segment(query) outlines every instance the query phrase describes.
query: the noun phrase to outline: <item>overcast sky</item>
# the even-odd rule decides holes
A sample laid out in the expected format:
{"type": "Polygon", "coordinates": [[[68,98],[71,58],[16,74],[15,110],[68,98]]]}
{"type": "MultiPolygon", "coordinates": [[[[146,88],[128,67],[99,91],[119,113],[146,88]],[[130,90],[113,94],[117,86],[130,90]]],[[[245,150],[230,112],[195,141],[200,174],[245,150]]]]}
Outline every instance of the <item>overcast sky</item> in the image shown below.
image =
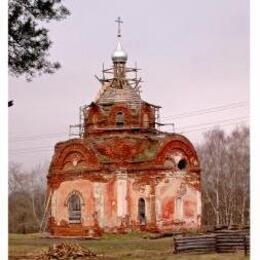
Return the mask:
{"type": "Polygon", "coordinates": [[[56,74],[39,76],[29,83],[23,78],[9,78],[9,98],[15,100],[15,105],[9,109],[9,160],[22,163],[28,169],[51,159],[55,142],[68,139],[69,125],[78,122],[78,106],[91,103],[100,87],[99,83],[94,77],[95,73],[99,75],[104,61],[106,67],[111,65],[111,54],[116,46],[116,25],[114,21],[119,15],[123,19],[122,34],[122,44],[128,55],[128,67],[136,62],[141,69],[140,74],[144,81],[142,85],[142,98],[148,102],[162,106],[161,113],[162,121],[175,123],[176,130],[184,133],[195,145],[203,140],[202,132],[214,126],[218,126],[229,131],[237,126],[248,123],[249,81],[249,0],[200,0],[128,1],[99,1],[68,0],[63,3],[70,9],[71,14],[65,21],[49,23],[50,34],[53,44],[50,54],[52,59],[61,63],[62,67],[56,74]],[[189,114],[202,109],[205,112],[189,114]],[[189,113],[185,117],[178,114],[189,113]]]}

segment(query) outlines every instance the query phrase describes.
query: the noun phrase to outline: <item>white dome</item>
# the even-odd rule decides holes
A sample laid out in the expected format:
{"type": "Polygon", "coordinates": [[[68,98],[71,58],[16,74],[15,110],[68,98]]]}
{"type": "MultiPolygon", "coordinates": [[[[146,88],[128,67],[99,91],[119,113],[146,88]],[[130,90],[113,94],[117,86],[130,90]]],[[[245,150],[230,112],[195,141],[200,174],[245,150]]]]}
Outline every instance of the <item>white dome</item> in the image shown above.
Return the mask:
{"type": "Polygon", "coordinates": [[[121,62],[125,63],[126,62],[128,57],[126,52],[122,49],[120,42],[118,41],[117,47],[115,51],[113,52],[112,56],[112,60],[115,64],[117,62],[121,62]]]}

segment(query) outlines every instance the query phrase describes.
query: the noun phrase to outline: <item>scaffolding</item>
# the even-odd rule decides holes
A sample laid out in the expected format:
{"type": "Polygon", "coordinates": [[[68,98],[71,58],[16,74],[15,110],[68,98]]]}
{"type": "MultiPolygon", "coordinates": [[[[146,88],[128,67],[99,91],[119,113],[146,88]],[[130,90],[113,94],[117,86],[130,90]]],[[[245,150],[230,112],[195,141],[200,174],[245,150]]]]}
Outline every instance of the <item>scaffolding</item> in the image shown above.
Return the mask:
{"type": "Polygon", "coordinates": [[[135,67],[125,67],[124,69],[124,76],[115,74],[115,69],[116,71],[115,64],[114,66],[109,68],[105,68],[103,62],[102,69],[102,76],[98,77],[96,74],[95,77],[102,85],[101,91],[97,94],[96,101],[106,88],[107,86],[114,87],[122,87],[126,84],[128,84],[140,95],[141,91],[141,87],[140,83],[144,82],[143,81],[142,78],[138,76],[138,71],[142,70],[141,69],[137,67],[137,63],[135,63],[135,67]],[[129,77],[126,77],[125,75],[129,75],[129,77]]]}
{"type": "Polygon", "coordinates": [[[175,130],[175,124],[173,123],[162,123],[156,122],[157,127],[158,125],[158,130],[161,130],[161,127],[167,126],[171,126],[172,128],[171,132],[173,132],[174,134],[175,130]]]}
{"type": "MultiPolygon", "coordinates": [[[[138,73],[141,69],[137,67],[137,63],[135,63],[135,67],[123,67],[123,74],[119,74],[115,73],[116,68],[115,65],[109,68],[105,68],[104,63],[102,65],[102,77],[94,76],[100,82],[102,86],[95,99],[95,103],[105,91],[107,87],[122,88],[127,84],[131,86],[136,92],[140,97],[141,89],[141,83],[143,82],[142,78],[138,76],[138,73]]],[[[89,106],[88,105],[84,105],[79,107],[79,123],[75,124],[69,126],[69,138],[84,138],[84,133],[86,110],[89,106]]],[[[154,111],[155,119],[154,117],[155,127],[158,131],[161,131],[161,128],[165,126],[172,126],[172,132],[174,132],[174,123],[162,123],[160,116],[160,111],[159,111],[161,107],[145,102],[146,103],[153,107],[154,111]]],[[[141,112],[140,114],[139,120],[141,126],[141,112]]],[[[140,109],[142,104],[140,103],[140,109]]]]}
{"type": "Polygon", "coordinates": [[[75,137],[79,138],[83,138],[84,134],[84,121],[86,108],[89,106],[85,105],[84,105],[79,107],[79,122],[78,124],[74,124],[69,126],[69,138],[73,138],[75,137]]]}

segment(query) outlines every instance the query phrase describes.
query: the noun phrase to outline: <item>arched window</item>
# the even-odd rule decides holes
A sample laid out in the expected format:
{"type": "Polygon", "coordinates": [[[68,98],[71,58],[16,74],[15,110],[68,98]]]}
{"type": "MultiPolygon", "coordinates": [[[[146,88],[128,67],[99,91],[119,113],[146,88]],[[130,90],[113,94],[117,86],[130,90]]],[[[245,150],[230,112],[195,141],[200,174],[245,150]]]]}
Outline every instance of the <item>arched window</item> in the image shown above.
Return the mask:
{"type": "Polygon", "coordinates": [[[145,200],[142,198],[140,198],[138,202],[138,218],[139,222],[141,225],[145,225],[146,223],[145,208],[145,200]]]}
{"type": "Polygon", "coordinates": [[[69,217],[69,223],[80,223],[81,221],[81,206],[80,197],[76,194],[72,194],[69,199],[68,201],[69,217]]]}
{"type": "Polygon", "coordinates": [[[120,128],[124,127],[124,113],[122,112],[118,112],[116,115],[116,127],[120,128]]]}
{"type": "Polygon", "coordinates": [[[148,128],[149,126],[149,118],[147,113],[146,112],[143,116],[143,126],[144,128],[148,128]]]}
{"type": "Polygon", "coordinates": [[[179,196],[176,200],[176,217],[178,220],[182,219],[183,215],[182,198],[180,197],[179,196]]]}
{"type": "Polygon", "coordinates": [[[98,123],[98,118],[97,114],[94,114],[92,118],[92,124],[94,128],[97,127],[98,123]]]}

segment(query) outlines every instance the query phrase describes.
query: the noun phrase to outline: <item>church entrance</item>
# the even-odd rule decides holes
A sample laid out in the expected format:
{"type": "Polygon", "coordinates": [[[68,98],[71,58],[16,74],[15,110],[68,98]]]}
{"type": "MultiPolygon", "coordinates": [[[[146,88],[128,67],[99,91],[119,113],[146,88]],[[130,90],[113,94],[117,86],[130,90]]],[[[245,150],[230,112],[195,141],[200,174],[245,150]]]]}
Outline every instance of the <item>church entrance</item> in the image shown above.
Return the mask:
{"type": "Polygon", "coordinates": [[[69,223],[75,224],[77,223],[81,223],[81,208],[80,197],[76,194],[72,194],[74,195],[71,195],[68,202],[69,206],[69,223]]]}
{"type": "Polygon", "coordinates": [[[146,223],[145,208],[145,200],[142,198],[140,198],[138,202],[138,218],[139,222],[141,225],[145,225],[146,223]]]}

